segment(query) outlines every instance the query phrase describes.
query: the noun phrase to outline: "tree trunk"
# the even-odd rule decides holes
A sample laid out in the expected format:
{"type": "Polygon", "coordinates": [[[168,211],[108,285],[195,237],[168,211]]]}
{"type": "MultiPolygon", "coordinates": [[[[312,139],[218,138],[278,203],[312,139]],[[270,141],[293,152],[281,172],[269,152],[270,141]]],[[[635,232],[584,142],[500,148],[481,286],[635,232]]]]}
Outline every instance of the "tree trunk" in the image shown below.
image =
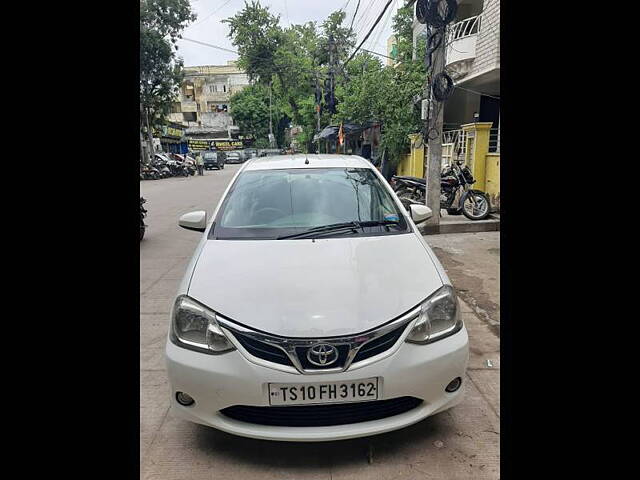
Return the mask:
{"type": "Polygon", "coordinates": [[[143,163],[148,164],[150,163],[150,153],[148,148],[144,149],[144,143],[145,141],[142,133],[143,129],[144,121],[144,116],[142,104],[140,104],[140,132],[139,130],[140,136],[140,158],[143,163]]]}
{"type": "Polygon", "coordinates": [[[153,143],[153,133],[150,126],[149,114],[149,110],[150,109],[146,108],[144,109],[145,113],[145,118],[147,129],[147,139],[149,147],[149,154],[152,159],[153,157],[153,153],[155,153],[155,151],[153,143]]]}

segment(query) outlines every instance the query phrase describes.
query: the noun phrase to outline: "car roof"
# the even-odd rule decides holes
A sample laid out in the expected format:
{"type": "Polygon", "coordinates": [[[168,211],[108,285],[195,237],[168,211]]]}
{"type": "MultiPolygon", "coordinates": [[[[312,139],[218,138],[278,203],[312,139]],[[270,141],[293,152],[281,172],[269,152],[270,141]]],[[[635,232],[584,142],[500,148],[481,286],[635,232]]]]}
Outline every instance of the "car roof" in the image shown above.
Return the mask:
{"type": "Polygon", "coordinates": [[[281,169],[304,168],[333,167],[331,168],[375,168],[368,160],[356,155],[326,154],[290,154],[288,155],[281,155],[260,157],[249,160],[246,164],[245,170],[258,170],[281,169]]]}

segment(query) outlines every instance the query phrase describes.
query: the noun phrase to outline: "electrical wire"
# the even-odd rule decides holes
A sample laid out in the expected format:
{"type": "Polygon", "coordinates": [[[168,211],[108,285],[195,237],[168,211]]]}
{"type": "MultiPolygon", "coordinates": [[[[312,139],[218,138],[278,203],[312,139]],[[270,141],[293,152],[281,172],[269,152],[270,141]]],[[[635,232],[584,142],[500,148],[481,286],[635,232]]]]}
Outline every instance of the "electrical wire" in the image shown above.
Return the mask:
{"type": "Polygon", "coordinates": [[[382,17],[393,0],[388,0],[379,16],[377,18],[372,28],[368,32],[364,39],[347,60],[343,66],[346,66],[349,62],[363,45],[371,34],[375,27],[379,22],[382,17]]]}
{"type": "Polygon", "coordinates": [[[347,36],[347,39],[351,34],[353,25],[355,17],[357,15],[361,0],[358,0],[358,2],[354,13],[352,17],[351,23],[349,28],[349,32],[347,36]]]}
{"type": "Polygon", "coordinates": [[[377,47],[375,46],[380,46],[379,42],[383,32],[384,32],[388,24],[389,20],[392,16],[397,0],[393,0],[393,2],[389,11],[389,14],[387,14],[381,29],[379,31],[378,35],[374,44],[373,43],[373,48],[377,47]]]}
{"type": "Polygon", "coordinates": [[[220,10],[225,6],[233,0],[226,0],[225,2],[215,9],[209,14],[201,20],[193,24],[186,27],[185,30],[198,25],[202,23],[208,19],[220,10]]]}
{"type": "Polygon", "coordinates": [[[236,54],[239,52],[232,50],[222,47],[204,42],[199,41],[190,39],[185,37],[182,37],[178,40],[183,40],[187,41],[206,46],[220,50],[236,54]]]}

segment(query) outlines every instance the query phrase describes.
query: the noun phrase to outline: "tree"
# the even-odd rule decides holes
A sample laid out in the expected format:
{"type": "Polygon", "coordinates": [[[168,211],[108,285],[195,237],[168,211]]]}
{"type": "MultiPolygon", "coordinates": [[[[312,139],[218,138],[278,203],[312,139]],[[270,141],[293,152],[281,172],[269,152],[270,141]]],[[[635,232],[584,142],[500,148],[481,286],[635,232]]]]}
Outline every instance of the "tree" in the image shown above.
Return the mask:
{"type": "Polygon", "coordinates": [[[349,81],[342,83],[336,91],[339,103],[335,121],[351,120],[357,122],[376,120],[382,122],[381,148],[386,150],[390,163],[395,166],[400,159],[401,155],[407,152],[409,148],[408,133],[419,131],[422,125],[419,108],[414,103],[414,98],[423,92],[426,73],[423,61],[425,45],[423,40],[418,42],[416,60],[412,60],[413,52],[412,23],[412,9],[404,7],[399,9],[393,20],[393,29],[398,45],[398,64],[394,66],[383,66],[380,60],[365,52],[358,53],[347,66],[346,71],[349,81]]]}
{"type": "Polygon", "coordinates": [[[230,102],[232,115],[236,124],[245,135],[251,136],[258,141],[266,138],[269,132],[268,128],[269,120],[269,92],[268,87],[260,84],[253,84],[243,89],[231,97],[230,102]]]}
{"type": "Polygon", "coordinates": [[[152,129],[163,123],[178,92],[183,76],[183,61],[175,55],[177,48],[176,43],[180,36],[181,31],[197,17],[191,11],[189,0],[140,0],[140,90],[141,130],[146,128],[149,145],[149,151],[152,151],[152,129]]]}

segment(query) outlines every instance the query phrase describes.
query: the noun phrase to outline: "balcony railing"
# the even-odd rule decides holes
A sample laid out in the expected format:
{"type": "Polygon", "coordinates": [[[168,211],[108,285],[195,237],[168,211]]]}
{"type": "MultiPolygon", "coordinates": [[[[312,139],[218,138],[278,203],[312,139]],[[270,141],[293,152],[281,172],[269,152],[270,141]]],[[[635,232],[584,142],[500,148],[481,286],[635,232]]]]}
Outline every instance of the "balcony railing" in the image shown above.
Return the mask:
{"type": "Polygon", "coordinates": [[[468,18],[454,24],[449,28],[447,43],[462,39],[476,34],[480,31],[482,14],[468,18]]]}
{"type": "Polygon", "coordinates": [[[480,32],[482,14],[476,16],[470,17],[454,24],[447,30],[447,47],[446,58],[447,66],[456,67],[451,71],[454,79],[465,75],[469,66],[469,62],[475,58],[476,54],[476,43],[479,30],[480,32]]]}

